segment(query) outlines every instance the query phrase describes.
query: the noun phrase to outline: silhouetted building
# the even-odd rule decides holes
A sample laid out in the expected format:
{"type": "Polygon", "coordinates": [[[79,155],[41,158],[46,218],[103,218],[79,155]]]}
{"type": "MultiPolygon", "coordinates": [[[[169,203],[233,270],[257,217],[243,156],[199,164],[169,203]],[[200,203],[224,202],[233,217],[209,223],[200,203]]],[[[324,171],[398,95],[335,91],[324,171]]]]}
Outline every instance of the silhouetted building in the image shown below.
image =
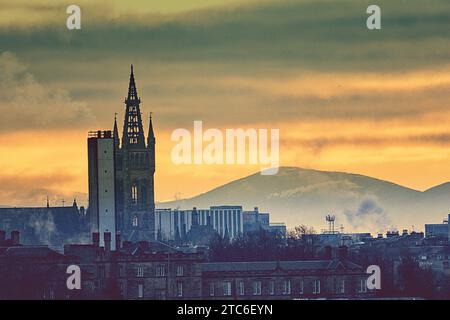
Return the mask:
{"type": "Polygon", "coordinates": [[[5,208],[0,208],[0,229],[9,233],[14,230],[19,231],[21,235],[23,244],[32,245],[48,245],[54,247],[62,247],[64,243],[77,242],[84,241],[85,236],[89,241],[88,223],[84,207],[78,207],[75,200],[72,206],[62,207],[52,207],[48,204],[44,207],[27,207],[5,208]]]}
{"type": "MultiPolygon", "coordinates": [[[[155,218],[155,233],[159,236],[159,240],[168,241],[173,241],[177,242],[179,240],[184,241],[187,235],[191,230],[193,225],[204,226],[210,226],[222,237],[227,237],[232,240],[243,233],[243,227],[242,206],[231,206],[225,205],[223,206],[211,206],[210,209],[200,209],[194,208],[191,210],[167,209],[156,209],[155,218]]],[[[203,233],[211,228],[201,228],[203,233]]]]}
{"type": "Polygon", "coordinates": [[[283,223],[270,223],[269,228],[269,230],[271,233],[281,237],[285,237],[287,232],[287,229],[285,224],[283,223]]]}
{"type": "Polygon", "coordinates": [[[231,299],[235,300],[278,299],[363,298],[371,297],[374,293],[367,290],[366,282],[367,276],[362,267],[345,260],[319,260],[315,261],[274,261],[210,263],[202,264],[203,299],[231,299]]]}
{"type": "Polygon", "coordinates": [[[282,237],[286,237],[286,225],[283,223],[270,223],[270,213],[265,213],[259,212],[258,207],[255,207],[253,211],[243,211],[243,233],[255,232],[261,230],[265,230],[282,237]]]}
{"type": "Polygon", "coordinates": [[[145,139],[141,116],[140,105],[141,101],[137,92],[133,70],[133,66],[131,66],[131,71],[128,91],[128,95],[125,99],[125,113],[122,139],[120,142],[118,131],[117,122],[115,119],[113,133],[115,142],[116,156],[116,168],[117,226],[122,236],[125,240],[134,241],[146,240],[151,241],[155,239],[154,226],[154,212],[155,208],[154,199],[155,146],[155,139],[151,116],[149,120],[149,130],[146,142],[145,139]]]}
{"type": "Polygon", "coordinates": [[[69,296],[65,283],[67,274],[65,273],[69,260],[61,254],[45,246],[25,245],[20,245],[20,233],[16,230],[11,232],[11,239],[6,239],[4,230],[0,230],[0,300],[9,299],[63,299],[69,296]]]}
{"type": "Polygon", "coordinates": [[[89,209],[91,233],[98,232],[100,235],[100,245],[105,246],[103,235],[107,232],[112,233],[112,240],[111,247],[115,251],[115,236],[117,231],[116,224],[116,205],[115,182],[115,157],[114,138],[111,131],[99,131],[95,132],[90,132],[88,138],[88,160],[89,182],[89,209]]]}
{"type": "Polygon", "coordinates": [[[103,235],[104,246],[100,245],[100,233],[92,233],[92,244],[70,244],[64,246],[64,255],[52,250],[45,246],[22,246],[19,242],[19,233],[15,230],[7,240],[4,232],[0,232],[0,299],[168,299],[282,299],[305,298],[351,298],[368,297],[374,294],[367,290],[366,283],[367,276],[362,267],[347,260],[346,247],[340,247],[338,257],[326,260],[308,261],[275,261],[208,263],[206,252],[200,248],[184,248],[172,247],[157,241],[132,243],[128,241],[121,242],[120,235],[116,235],[116,250],[111,250],[111,233],[107,232],[103,235]],[[65,272],[70,265],[78,265],[81,271],[81,290],[69,290],[65,284],[69,275],[65,272]]]}
{"type": "Polygon", "coordinates": [[[253,211],[243,211],[243,229],[244,233],[257,231],[260,229],[268,230],[269,228],[269,213],[260,213],[258,207],[255,207],[253,211]]]}
{"type": "Polygon", "coordinates": [[[449,213],[448,218],[448,219],[443,221],[443,223],[439,224],[425,224],[425,237],[428,238],[433,237],[446,238],[450,240],[450,227],[449,223],[450,215],[449,213]]]}

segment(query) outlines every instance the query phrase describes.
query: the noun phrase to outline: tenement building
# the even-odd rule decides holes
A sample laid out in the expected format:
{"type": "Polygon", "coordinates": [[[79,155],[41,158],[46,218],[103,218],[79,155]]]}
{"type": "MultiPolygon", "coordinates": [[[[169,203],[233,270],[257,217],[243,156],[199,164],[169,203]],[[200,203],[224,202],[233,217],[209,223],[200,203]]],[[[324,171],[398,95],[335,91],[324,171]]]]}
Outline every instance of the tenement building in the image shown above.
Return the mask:
{"type": "Polygon", "coordinates": [[[120,239],[120,235],[116,235],[116,250],[111,249],[111,233],[107,232],[103,235],[104,245],[100,246],[100,234],[93,233],[91,244],[76,244],[66,245],[63,253],[59,253],[45,246],[28,246],[19,244],[19,233],[15,230],[7,240],[5,234],[0,230],[0,298],[55,299],[127,299],[131,300],[148,299],[301,299],[365,298],[375,295],[365,287],[367,276],[362,267],[347,260],[344,255],[334,259],[309,261],[270,261],[248,262],[208,262],[206,253],[198,248],[175,248],[156,241],[131,243],[120,239]],[[73,263],[81,268],[81,290],[68,290],[66,284],[67,277],[66,268],[73,263]]]}
{"type": "Polygon", "coordinates": [[[366,283],[367,277],[362,267],[345,260],[318,260],[316,261],[274,261],[252,262],[234,262],[206,263],[202,264],[202,280],[203,286],[202,291],[203,299],[231,299],[235,300],[262,299],[308,299],[331,298],[351,298],[366,297],[371,294],[367,289],[366,283]]]}

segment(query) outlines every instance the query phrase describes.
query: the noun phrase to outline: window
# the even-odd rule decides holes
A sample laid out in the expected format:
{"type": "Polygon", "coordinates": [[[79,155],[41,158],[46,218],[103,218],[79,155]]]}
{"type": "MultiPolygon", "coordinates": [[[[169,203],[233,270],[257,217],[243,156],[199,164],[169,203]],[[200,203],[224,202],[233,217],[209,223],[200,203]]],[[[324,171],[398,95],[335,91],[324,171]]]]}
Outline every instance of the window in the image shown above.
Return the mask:
{"type": "Polygon", "coordinates": [[[299,294],[302,295],[304,294],[304,282],[305,281],[301,280],[299,286],[299,294]]]}
{"type": "Polygon", "coordinates": [[[285,295],[287,295],[291,293],[291,284],[290,280],[284,280],[283,283],[283,289],[282,293],[285,295]]]}
{"type": "Polygon", "coordinates": [[[132,220],[132,226],[134,227],[138,227],[138,217],[135,215],[132,220]]]}
{"type": "Polygon", "coordinates": [[[137,269],[137,277],[144,277],[144,267],[142,266],[138,266],[137,269]]]}
{"type": "Polygon", "coordinates": [[[159,277],[164,277],[165,275],[165,266],[163,265],[159,265],[158,267],[157,265],[156,272],[156,276],[159,277]]]}
{"type": "Polygon", "coordinates": [[[165,300],[166,298],[166,291],[164,290],[159,289],[155,289],[155,294],[156,300],[165,300]]]}
{"type": "Polygon", "coordinates": [[[366,281],[365,279],[360,279],[359,292],[359,293],[363,293],[367,292],[367,288],[366,281]]]}
{"type": "Polygon", "coordinates": [[[245,286],[244,281],[239,281],[238,288],[238,294],[241,296],[245,295],[245,286]]]}
{"type": "Polygon", "coordinates": [[[121,295],[123,298],[124,294],[124,282],[120,281],[122,282],[119,282],[120,297],[121,295]]]}
{"type": "Polygon", "coordinates": [[[275,281],[271,280],[269,283],[269,295],[274,295],[275,293],[275,281]]]}
{"type": "Polygon", "coordinates": [[[138,298],[143,298],[144,296],[144,285],[142,284],[138,284],[138,298]]]}
{"type": "Polygon", "coordinates": [[[225,281],[223,284],[223,292],[224,296],[231,296],[231,282],[229,281],[225,281]]]}
{"type": "Polygon", "coordinates": [[[254,281],[253,284],[253,295],[261,295],[261,281],[254,281]]]}
{"type": "Polygon", "coordinates": [[[177,282],[177,297],[182,297],[183,295],[183,283],[181,282],[177,282]]]}
{"type": "Polygon", "coordinates": [[[179,276],[183,276],[184,274],[184,266],[180,265],[178,267],[177,265],[176,271],[176,275],[179,276]]]}
{"type": "Polygon", "coordinates": [[[124,267],[123,266],[119,266],[119,277],[124,277],[124,273],[125,275],[124,271],[124,267]]]}
{"type": "Polygon", "coordinates": [[[209,285],[209,292],[210,296],[214,296],[215,294],[215,289],[214,284],[212,281],[209,285]]]}
{"type": "Polygon", "coordinates": [[[321,289],[321,285],[320,280],[314,280],[313,285],[313,294],[320,294],[321,289]]]}
{"type": "Polygon", "coordinates": [[[54,288],[51,286],[47,287],[49,288],[44,288],[43,293],[43,299],[45,299],[54,300],[55,298],[54,292],[54,288]]]}
{"type": "Polygon", "coordinates": [[[98,276],[100,279],[104,279],[106,276],[106,270],[104,265],[100,265],[98,268],[98,276]]]}
{"type": "Polygon", "coordinates": [[[341,279],[340,282],[339,289],[339,293],[343,293],[341,294],[345,293],[345,279],[341,279]]]}
{"type": "Polygon", "coordinates": [[[133,203],[137,203],[138,199],[138,189],[136,185],[134,183],[131,188],[131,198],[133,203]]]}

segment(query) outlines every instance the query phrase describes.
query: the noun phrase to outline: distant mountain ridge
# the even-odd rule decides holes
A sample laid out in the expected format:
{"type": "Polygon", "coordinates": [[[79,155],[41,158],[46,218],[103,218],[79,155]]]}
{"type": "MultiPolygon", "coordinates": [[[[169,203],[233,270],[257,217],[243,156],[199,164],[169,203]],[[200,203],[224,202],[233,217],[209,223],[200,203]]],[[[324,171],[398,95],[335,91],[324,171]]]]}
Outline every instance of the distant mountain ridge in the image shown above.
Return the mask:
{"type": "Polygon", "coordinates": [[[213,205],[230,204],[244,205],[244,209],[250,209],[256,206],[262,211],[270,212],[272,222],[286,222],[290,227],[300,224],[304,224],[313,226],[318,230],[326,227],[324,216],[333,212],[337,217],[336,226],[343,225],[346,231],[359,231],[384,232],[388,229],[407,229],[424,230],[424,223],[440,223],[450,210],[450,182],[439,185],[422,192],[390,182],[358,174],[323,171],[293,167],[281,167],[276,175],[262,175],[258,173],[233,181],[192,198],[168,202],[158,203],[156,207],[166,207],[187,209],[195,206],[201,208],[213,205]]]}

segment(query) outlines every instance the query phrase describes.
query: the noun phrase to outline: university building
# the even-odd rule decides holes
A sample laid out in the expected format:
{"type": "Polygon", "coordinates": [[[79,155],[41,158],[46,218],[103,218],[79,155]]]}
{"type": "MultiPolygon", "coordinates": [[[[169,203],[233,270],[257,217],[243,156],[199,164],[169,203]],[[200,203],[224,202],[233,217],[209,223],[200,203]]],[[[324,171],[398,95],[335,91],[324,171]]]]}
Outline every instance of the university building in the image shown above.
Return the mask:
{"type": "Polygon", "coordinates": [[[253,211],[243,211],[242,206],[230,205],[223,205],[221,206],[212,206],[208,209],[197,209],[195,206],[192,210],[170,209],[156,209],[155,214],[155,234],[157,234],[157,239],[161,241],[175,241],[178,239],[184,240],[189,232],[195,226],[210,226],[218,235],[232,240],[241,235],[262,229],[276,234],[282,236],[286,236],[286,225],[279,223],[270,223],[270,217],[269,213],[261,213],[256,206],[253,211]]]}
{"type": "MultiPolygon", "coordinates": [[[[102,235],[107,231],[112,233],[112,246],[115,247],[115,236],[118,232],[125,241],[153,241],[155,237],[154,216],[155,212],[154,193],[155,151],[155,139],[151,115],[149,119],[147,139],[145,137],[140,107],[141,101],[138,95],[134,74],[132,65],[131,70],[127,96],[124,101],[125,111],[122,135],[120,139],[116,117],[112,131],[107,131],[90,132],[88,139],[89,161],[89,208],[91,232],[97,232],[102,235]]],[[[102,245],[104,240],[101,235],[100,240],[102,245]]]]}
{"type": "Polygon", "coordinates": [[[243,227],[243,221],[242,206],[222,205],[224,206],[212,206],[208,209],[198,209],[194,207],[192,210],[166,209],[156,209],[155,222],[155,232],[158,236],[158,239],[162,241],[173,241],[179,238],[184,239],[193,226],[209,226],[217,232],[222,237],[227,237],[232,240],[244,232],[243,227]]]}

